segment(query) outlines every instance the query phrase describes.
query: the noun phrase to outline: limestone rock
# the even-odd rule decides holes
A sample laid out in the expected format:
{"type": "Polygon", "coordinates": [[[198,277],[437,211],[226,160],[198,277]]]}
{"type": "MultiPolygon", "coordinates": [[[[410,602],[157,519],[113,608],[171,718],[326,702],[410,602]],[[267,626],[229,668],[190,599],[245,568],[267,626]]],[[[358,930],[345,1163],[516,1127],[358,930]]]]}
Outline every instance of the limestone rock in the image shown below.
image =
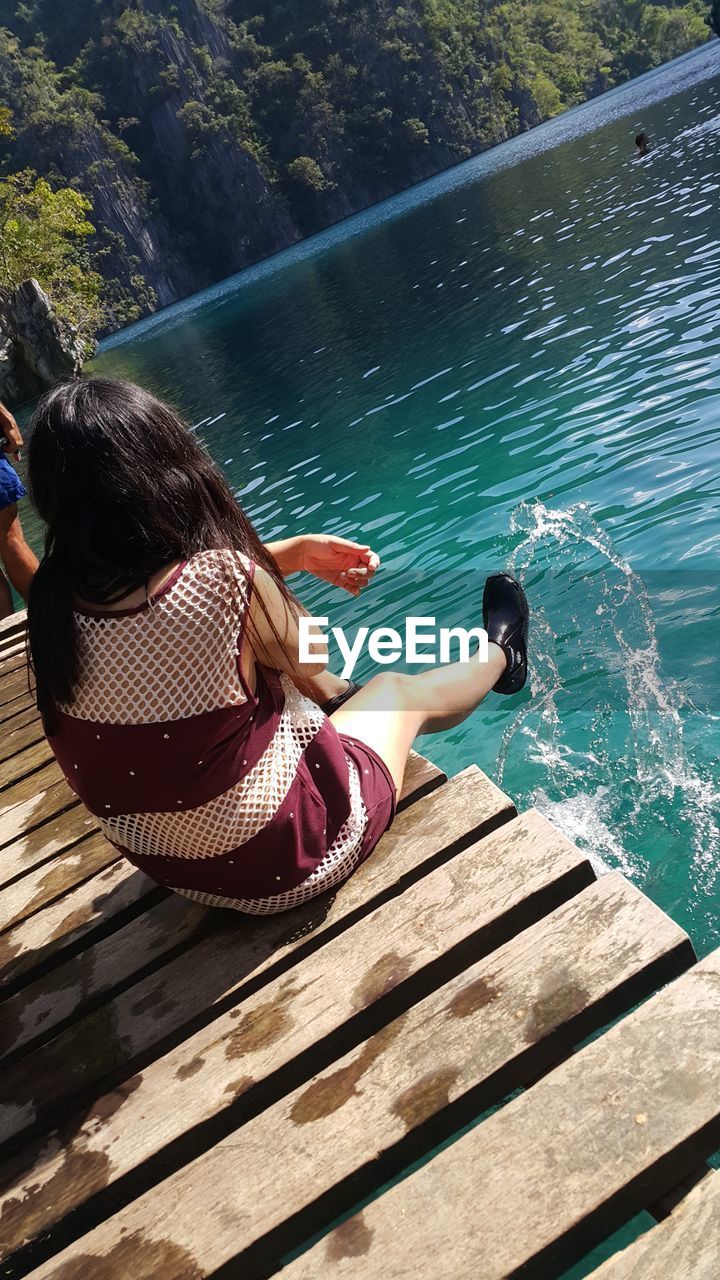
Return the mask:
{"type": "Polygon", "coordinates": [[[11,293],[5,291],[0,297],[0,398],[11,407],[39,394],[56,381],[76,376],[81,371],[83,348],[75,327],[59,319],[48,296],[35,279],[27,279],[11,293]]]}

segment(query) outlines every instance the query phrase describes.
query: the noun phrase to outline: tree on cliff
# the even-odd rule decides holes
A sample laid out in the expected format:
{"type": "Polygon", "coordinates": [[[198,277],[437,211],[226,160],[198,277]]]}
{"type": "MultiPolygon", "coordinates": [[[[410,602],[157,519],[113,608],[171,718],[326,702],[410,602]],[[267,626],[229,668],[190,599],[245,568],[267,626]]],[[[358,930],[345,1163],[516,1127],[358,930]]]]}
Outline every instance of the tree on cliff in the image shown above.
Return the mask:
{"type": "Polygon", "coordinates": [[[28,278],[36,278],[51,300],[59,317],[75,325],[89,353],[93,348],[95,335],[102,319],[100,300],[103,283],[102,277],[93,269],[83,248],[83,242],[96,231],[86,216],[91,210],[91,202],[72,187],[54,188],[30,169],[0,179],[0,288],[10,292],[28,278]]]}
{"type": "Polygon", "coordinates": [[[720,25],[719,0],[511,0],[229,0],[0,0],[0,172],[34,168],[53,188],[70,186],[92,200],[96,234],[85,248],[106,281],[103,329],[111,329],[201,287],[477,152],[700,44],[720,25]]]}

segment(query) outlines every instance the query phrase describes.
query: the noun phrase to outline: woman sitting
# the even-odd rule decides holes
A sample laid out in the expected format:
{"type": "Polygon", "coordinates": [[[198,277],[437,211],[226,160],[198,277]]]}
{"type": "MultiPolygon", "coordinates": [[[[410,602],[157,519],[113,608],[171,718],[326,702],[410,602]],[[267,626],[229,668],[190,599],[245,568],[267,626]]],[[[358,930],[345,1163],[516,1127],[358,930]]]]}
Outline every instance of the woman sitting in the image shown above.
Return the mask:
{"type": "Polygon", "coordinates": [[[140,387],[120,381],[92,378],[56,386],[42,398],[33,419],[29,459],[30,494],[47,527],[45,554],[33,583],[29,606],[29,636],[40,706],[49,742],[67,779],[114,846],[153,879],[199,902],[260,914],[286,910],[341,882],[370,854],[393,817],[411,744],[418,733],[440,730],[462,721],[491,688],[510,693],[522,687],[526,674],[527,605],[520,586],[505,575],[495,575],[485,588],[484,623],[491,641],[487,663],[473,659],[409,676],[383,672],[359,689],[327,672],[325,661],[301,664],[298,655],[299,605],[283,578],[301,568],[356,592],[373,576],[379,558],[368,547],[325,535],[303,536],[264,546],[196,437],[169,407],[140,387]]]}

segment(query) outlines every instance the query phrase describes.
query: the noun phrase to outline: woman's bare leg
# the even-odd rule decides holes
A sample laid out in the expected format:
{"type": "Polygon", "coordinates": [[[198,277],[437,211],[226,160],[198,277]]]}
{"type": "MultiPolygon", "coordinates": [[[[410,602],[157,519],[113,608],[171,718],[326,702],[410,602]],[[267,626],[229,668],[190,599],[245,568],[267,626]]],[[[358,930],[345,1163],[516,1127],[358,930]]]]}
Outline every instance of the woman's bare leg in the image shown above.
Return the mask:
{"type": "Polygon", "coordinates": [[[10,581],[17,592],[27,601],[33,577],[38,567],[37,559],[24,538],[16,504],[0,509],[0,556],[10,581]]]}
{"type": "Polygon", "coordinates": [[[356,738],[370,746],[387,765],[400,795],[408,755],[415,737],[420,733],[441,731],[462,722],[480,703],[505,671],[507,661],[502,649],[491,642],[488,647],[488,662],[480,663],[477,658],[427,670],[416,675],[386,673],[378,675],[331,716],[331,721],[338,731],[356,738]]]}

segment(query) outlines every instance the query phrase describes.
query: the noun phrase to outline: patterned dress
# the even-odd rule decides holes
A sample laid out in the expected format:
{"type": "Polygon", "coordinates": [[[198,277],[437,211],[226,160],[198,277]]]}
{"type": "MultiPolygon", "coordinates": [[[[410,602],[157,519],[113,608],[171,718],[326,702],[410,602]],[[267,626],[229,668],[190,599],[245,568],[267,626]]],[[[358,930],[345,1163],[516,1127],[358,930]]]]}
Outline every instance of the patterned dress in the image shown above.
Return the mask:
{"type": "Polygon", "coordinates": [[[71,703],[60,705],[50,744],[71,787],[97,819],[106,838],[135,865],[159,883],[200,902],[262,915],[291,908],[343,881],[371,851],[395,814],[395,787],[385,763],[368,746],[338,732],[316,704],[299,693],[287,676],[257,665],[254,693],[242,677],[240,659],[254,567],[240,552],[204,551],[178,567],[159,592],[136,608],[114,611],[76,610],[80,642],[80,677],[71,703]]]}

